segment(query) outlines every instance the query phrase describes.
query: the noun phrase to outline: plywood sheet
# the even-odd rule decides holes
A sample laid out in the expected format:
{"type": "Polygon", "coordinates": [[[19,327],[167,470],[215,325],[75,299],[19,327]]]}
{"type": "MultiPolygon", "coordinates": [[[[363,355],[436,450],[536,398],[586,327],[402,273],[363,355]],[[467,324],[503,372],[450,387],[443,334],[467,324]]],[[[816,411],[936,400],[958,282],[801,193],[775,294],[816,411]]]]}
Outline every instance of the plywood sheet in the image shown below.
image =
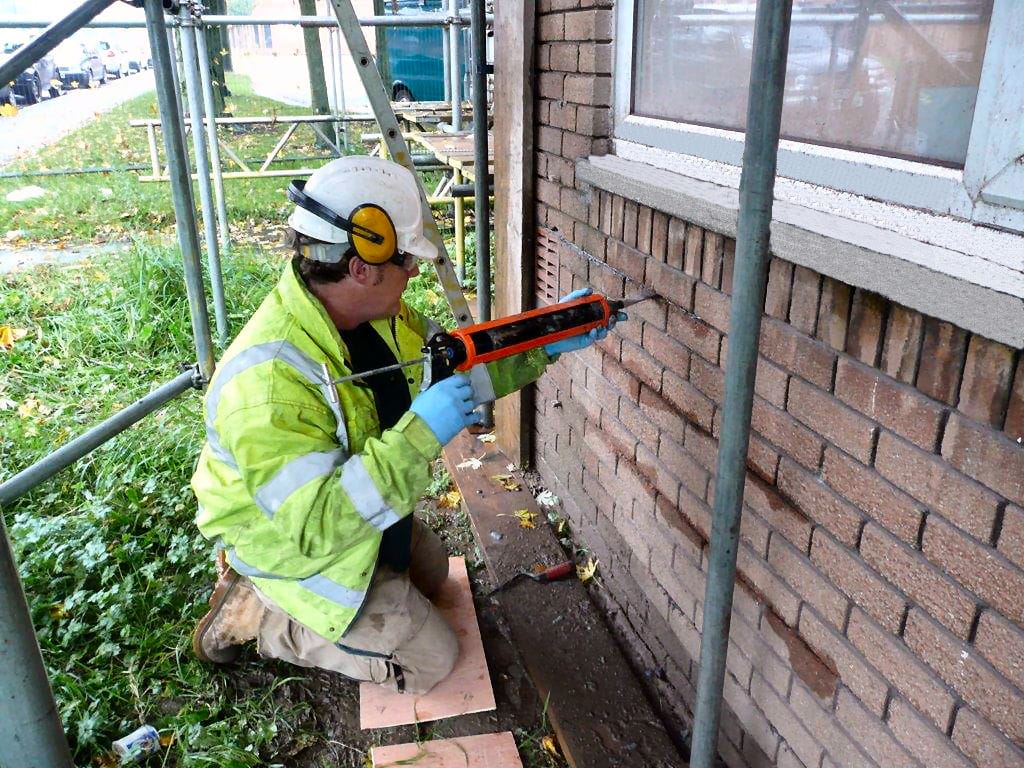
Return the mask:
{"type": "Polygon", "coordinates": [[[449,562],[449,577],[434,600],[434,604],[456,632],[460,646],[460,654],[452,674],[424,695],[399,694],[372,683],[362,683],[360,687],[360,725],[362,729],[387,727],[436,720],[476,712],[493,710],[496,706],[475,611],[464,558],[452,557],[449,562]]]}
{"type": "Polygon", "coordinates": [[[480,735],[417,743],[375,747],[370,750],[374,768],[392,768],[399,765],[413,765],[417,768],[523,768],[512,733],[507,731],[501,733],[480,735]]]}

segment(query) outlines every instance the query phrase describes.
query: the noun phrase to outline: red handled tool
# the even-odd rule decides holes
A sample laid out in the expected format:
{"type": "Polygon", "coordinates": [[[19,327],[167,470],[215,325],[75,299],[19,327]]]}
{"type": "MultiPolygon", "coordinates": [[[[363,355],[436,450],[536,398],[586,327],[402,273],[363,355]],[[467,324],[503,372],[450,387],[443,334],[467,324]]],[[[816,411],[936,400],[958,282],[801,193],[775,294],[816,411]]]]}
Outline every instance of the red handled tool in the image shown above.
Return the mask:
{"type": "Polygon", "coordinates": [[[528,578],[539,583],[547,583],[564,579],[575,572],[575,563],[571,561],[565,561],[537,573],[525,571],[516,574],[489,592],[486,596],[488,597],[502,591],[523,578],[528,578]]]}

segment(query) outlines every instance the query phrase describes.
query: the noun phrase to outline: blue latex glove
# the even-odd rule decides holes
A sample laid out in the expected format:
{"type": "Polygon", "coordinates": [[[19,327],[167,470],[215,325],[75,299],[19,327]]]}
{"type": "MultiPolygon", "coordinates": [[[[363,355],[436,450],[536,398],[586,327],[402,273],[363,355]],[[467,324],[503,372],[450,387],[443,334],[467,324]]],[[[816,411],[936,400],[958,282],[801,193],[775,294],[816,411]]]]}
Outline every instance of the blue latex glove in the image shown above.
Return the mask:
{"type": "MultiPolygon", "coordinates": [[[[581,350],[606,337],[610,329],[614,328],[617,322],[628,320],[626,313],[620,311],[610,318],[607,326],[595,328],[586,333],[570,337],[544,346],[546,353],[551,357],[566,352],[571,352],[581,350]]],[[[592,289],[588,287],[573,291],[561,299],[559,303],[575,300],[592,294],[592,289]]]]}
{"type": "Polygon", "coordinates": [[[409,409],[421,417],[434,434],[443,447],[466,427],[481,422],[482,415],[473,410],[476,406],[470,381],[466,375],[455,374],[434,384],[415,398],[409,409]]]}

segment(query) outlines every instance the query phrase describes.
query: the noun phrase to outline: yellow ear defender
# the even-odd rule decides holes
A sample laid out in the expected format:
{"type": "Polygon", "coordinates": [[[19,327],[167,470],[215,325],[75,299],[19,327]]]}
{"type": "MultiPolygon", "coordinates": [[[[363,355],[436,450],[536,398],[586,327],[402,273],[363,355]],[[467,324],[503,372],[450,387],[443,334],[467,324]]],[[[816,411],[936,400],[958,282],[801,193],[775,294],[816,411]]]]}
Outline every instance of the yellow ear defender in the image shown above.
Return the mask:
{"type": "Polygon", "coordinates": [[[359,257],[369,264],[378,265],[383,264],[394,258],[397,252],[397,233],[391,218],[385,210],[376,204],[369,203],[358,206],[349,216],[349,221],[354,225],[350,231],[352,235],[351,244],[359,257]],[[367,238],[361,235],[361,230],[376,234],[378,238],[367,238]]]}

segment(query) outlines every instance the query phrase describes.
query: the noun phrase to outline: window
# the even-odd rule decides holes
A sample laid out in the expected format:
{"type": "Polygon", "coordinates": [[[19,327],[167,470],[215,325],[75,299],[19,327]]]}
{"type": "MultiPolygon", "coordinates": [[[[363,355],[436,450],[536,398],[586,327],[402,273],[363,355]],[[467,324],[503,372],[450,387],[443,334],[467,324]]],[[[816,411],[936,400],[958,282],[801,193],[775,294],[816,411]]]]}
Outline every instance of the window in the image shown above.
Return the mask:
{"type": "MultiPolygon", "coordinates": [[[[794,0],[783,112],[779,174],[871,197],[1024,231],[1024,130],[1019,116],[1024,110],[1024,3],[1013,0],[794,0]]],[[[755,3],[750,0],[639,0],[619,6],[615,137],[725,163],[740,165],[752,50],[755,3]]]]}

